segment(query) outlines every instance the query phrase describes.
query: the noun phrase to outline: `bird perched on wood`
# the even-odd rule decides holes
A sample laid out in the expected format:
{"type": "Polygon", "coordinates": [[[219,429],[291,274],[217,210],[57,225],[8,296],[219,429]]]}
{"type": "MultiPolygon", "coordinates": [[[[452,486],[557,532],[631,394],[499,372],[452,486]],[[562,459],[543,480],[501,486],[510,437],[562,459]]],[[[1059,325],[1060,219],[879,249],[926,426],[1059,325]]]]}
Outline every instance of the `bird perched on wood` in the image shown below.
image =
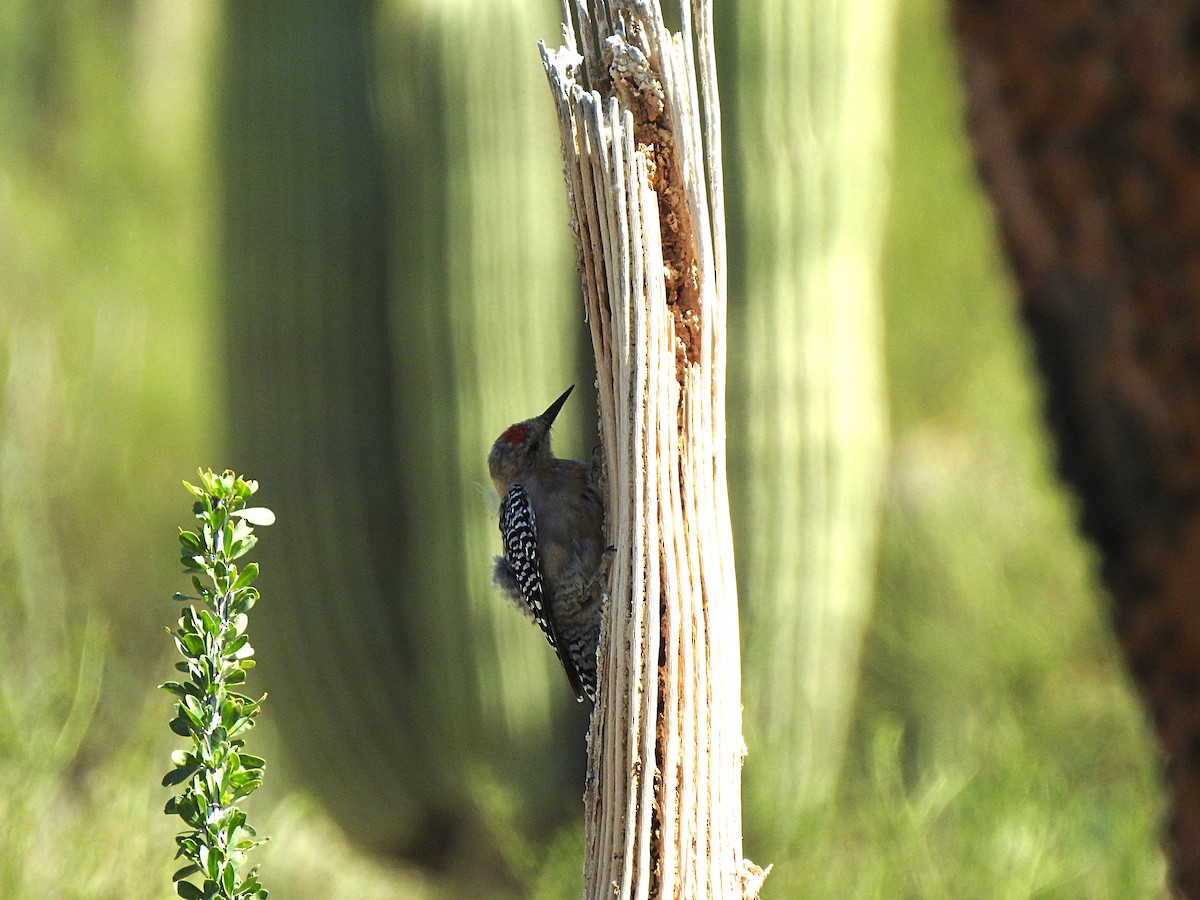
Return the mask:
{"type": "Polygon", "coordinates": [[[577,701],[585,695],[594,701],[596,689],[597,649],[602,604],[603,566],[606,555],[603,533],[603,505],[593,467],[576,460],[555,458],[551,449],[550,427],[574,388],[570,387],[539,416],[511,425],[495,440],[488,457],[489,472],[500,498],[499,519],[504,555],[495,558],[493,579],[539,626],[560,659],[577,701]]]}

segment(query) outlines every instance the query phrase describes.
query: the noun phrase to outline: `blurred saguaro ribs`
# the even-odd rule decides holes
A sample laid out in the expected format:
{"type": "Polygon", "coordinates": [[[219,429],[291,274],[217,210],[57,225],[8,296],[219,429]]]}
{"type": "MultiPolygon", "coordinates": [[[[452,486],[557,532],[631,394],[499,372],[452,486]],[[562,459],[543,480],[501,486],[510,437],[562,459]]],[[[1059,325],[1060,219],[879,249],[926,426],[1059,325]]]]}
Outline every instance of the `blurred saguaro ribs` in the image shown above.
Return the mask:
{"type": "Polygon", "coordinates": [[[1011,0],[955,0],[953,8],[966,91],[969,129],[980,171],[997,209],[1007,251],[1019,284],[1021,308],[1046,385],[1048,416],[1059,443],[1061,472],[1081,496],[1083,526],[1098,548],[1126,661],[1151,715],[1163,753],[1172,808],[1168,842],[1177,887],[1187,896],[1200,897],[1200,3],[1180,0],[1041,4],[1011,0]]]}

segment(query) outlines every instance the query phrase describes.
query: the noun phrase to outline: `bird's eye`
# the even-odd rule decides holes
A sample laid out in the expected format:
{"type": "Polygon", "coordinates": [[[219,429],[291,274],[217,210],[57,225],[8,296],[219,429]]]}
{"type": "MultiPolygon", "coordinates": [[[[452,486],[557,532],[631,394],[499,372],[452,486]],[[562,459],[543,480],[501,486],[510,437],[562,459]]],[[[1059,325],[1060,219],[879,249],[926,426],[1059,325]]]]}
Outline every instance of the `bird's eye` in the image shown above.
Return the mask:
{"type": "Polygon", "coordinates": [[[529,451],[532,453],[538,453],[540,446],[540,440],[535,440],[530,444],[529,451]]]}

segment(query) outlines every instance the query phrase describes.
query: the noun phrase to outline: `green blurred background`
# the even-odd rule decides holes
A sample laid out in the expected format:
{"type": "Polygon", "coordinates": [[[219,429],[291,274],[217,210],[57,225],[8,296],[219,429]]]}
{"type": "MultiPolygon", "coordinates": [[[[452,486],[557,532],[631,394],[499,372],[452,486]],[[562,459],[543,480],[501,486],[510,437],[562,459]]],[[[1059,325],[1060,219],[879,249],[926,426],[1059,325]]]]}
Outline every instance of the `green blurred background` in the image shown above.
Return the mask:
{"type": "MultiPolygon", "coordinates": [[[[174,822],[163,815],[171,701],[152,688],[171,674],[175,527],[187,522],[188,499],[178,484],[200,465],[232,466],[263,482],[262,498],[281,518],[260,543],[265,598],[251,622],[268,709],[251,742],[268,760],[268,782],[248,810],[271,842],[260,852],[265,884],[280,898],[565,897],[579,893],[584,710],[574,705],[539,635],[486,586],[489,556],[497,551],[483,456],[498,430],[541,409],[569,383],[592,384],[550,103],[534,42],[558,35],[556,2],[207,3],[196,0],[10,0],[0,6],[0,852],[0,898],[168,897],[174,822]]],[[[960,126],[961,102],[944,8],[930,0],[717,4],[730,212],[730,456],[743,628],[746,853],[774,866],[765,897],[1140,897],[1164,892],[1157,830],[1162,808],[1154,751],[1106,624],[1106,602],[1040,425],[1038,388],[960,126]]],[[[587,391],[563,416],[559,451],[586,457],[595,440],[587,391]]]]}

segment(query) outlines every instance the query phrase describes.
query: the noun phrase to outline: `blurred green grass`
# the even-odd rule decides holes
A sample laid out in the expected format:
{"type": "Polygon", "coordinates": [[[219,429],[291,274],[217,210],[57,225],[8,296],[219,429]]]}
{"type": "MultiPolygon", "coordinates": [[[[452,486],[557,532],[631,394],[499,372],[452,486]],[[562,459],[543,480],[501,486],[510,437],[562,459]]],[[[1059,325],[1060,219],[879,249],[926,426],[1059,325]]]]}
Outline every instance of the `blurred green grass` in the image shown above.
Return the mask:
{"type": "MultiPolygon", "coordinates": [[[[161,630],[175,611],[166,599],[177,585],[172,530],[187,514],[179,479],[221,455],[228,429],[214,323],[222,313],[213,294],[213,170],[209,150],[210,78],[218,19],[208,4],[15,3],[0,9],[0,282],[0,618],[0,896],[7,898],[168,896],[172,821],[163,815],[169,700],[150,689],[170,674],[169,644],[161,630]]],[[[1071,499],[1058,486],[1040,422],[1036,377],[1014,320],[1011,294],[962,135],[959,92],[940,4],[909,0],[900,6],[893,194],[884,277],[894,453],[878,575],[878,596],[845,778],[836,805],[810,815],[802,846],[777,846],[746,809],[747,854],[775,866],[767,897],[1136,897],[1162,894],[1163,865],[1156,838],[1162,803],[1145,723],[1122,672],[1089,552],[1076,536],[1071,499]]],[[[281,897],[411,897],[452,895],[451,889],[362,854],[274,767],[250,820],[273,839],[262,854],[266,884],[281,897]]],[[[484,829],[530,897],[571,896],[579,879],[581,830],[567,829],[542,848],[510,829],[516,801],[479,786],[484,829]]],[[[253,735],[272,761],[270,724],[253,735]]],[[[745,777],[767,779],[751,748],[745,777]]]]}

